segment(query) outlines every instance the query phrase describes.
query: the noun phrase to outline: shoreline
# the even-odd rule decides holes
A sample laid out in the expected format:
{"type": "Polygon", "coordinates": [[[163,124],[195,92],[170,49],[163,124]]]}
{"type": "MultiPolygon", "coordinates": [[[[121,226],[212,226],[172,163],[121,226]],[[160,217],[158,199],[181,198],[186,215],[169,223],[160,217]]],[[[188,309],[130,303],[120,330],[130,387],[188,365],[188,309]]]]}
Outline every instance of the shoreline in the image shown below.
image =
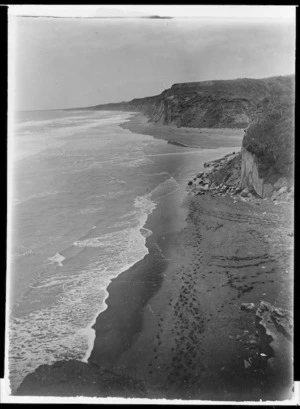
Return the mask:
{"type": "MultiPolygon", "coordinates": [[[[151,237],[146,239],[145,244],[148,250],[148,254],[129,268],[125,270],[111,281],[106,290],[108,294],[105,300],[106,305],[106,309],[100,312],[95,318],[91,327],[95,334],[92,348],[90,350],[89,355],[85,355],[85,362],[104,365],[100,354],[107,355],[103,350],[98,354],[97,350],[107,348],[105,343],[101,344],[98,339],[106,336],[108,339],[107,344],[110,344],[110,337],[108,336],[110,329],[104,329],[111,326],[107,323],[113,319],[110,314],[115,315],[111,310],[115,307],[114,302],[109,298],[116,298],[117,294],[125,291],[130,292],[130,288],[126,288],[125,280],[123,286],[118,284],[125,276],[130,277],[128,281],[134,281],[136,273],[136,269],[142,271],[147,270],[157,257],[154,247],[157,246],[157,242],[162,233],[158,234],[159,217],[155,215],[156,207],[148,216],[148,218],[142,228],[148,229],[152,231],[151,237]],[[121,291],[116,288],[121,286],[121,291]]],[[[135,133],[149,134],[155,139],[164,139],[168,144],[173,144],[182,148],[187,147],[191,147],[209,149],[206,145],[200,144],[197,146],[193,146],[178,142],[178,138],[182,135],[182,130],[177,131],[176,141],[165,140],[165,134],[160,132],[165,129],[174,131],[175,127],[163,126],[162,129],[160,125],[149,123],[145,115],[138,113],[131,116],[128,121],[118,124],[121,128],[130,130],[130,132],[135,133]]],[[[162,267],[158,266],[156,289],[154,293],[150,292],[144,295],[144,299],[140,301],[143,308],[149,299],[158,291],[162,282],[159,278],[167,268],[167,264],[163,266],[163,259],[161,259],[162,267]]],[[[179,187],[181,190],[180,199],[177,205],[179,209],[182,202],[187,196],[185,189],[185,183],[179,187]]],[[[140,322],[140,318],[134,309],[130,314],[126,313],[127,317],[131,321],[135,321],[140,322]]],[[[186,132],[190,131],[190,135],[197,136],[198,130],[192,128],[187,131],[185,127],[186,132]]],[[[133,335],[139,332],[139,325],[137,325],[129,336],[133,339],[133,335]]],[[[215,133],[223,135],[225,129],[216,129],[215,133]]],[[[242,131],[229,129],[236,135],[240,135],[242,131]]],[[[236,137],[230,142],[236,148],[236,137]]],[[[181,229],[186,224],[185,217],[181,224],[181,229]]],[[[126,349],[125,345],[128,345],[128,341],[124,341],[123,349],[126,349]]],[[[173,218],[172,223],[180,225],[173,218]]],[[[116,350],[112,354],[116,360],[116,350]]],[[[220,149],[219,145],[211,149],[220,149]]],[[[185,134],[180,140],[186,138],[185,134]]],[[[216,152],[217,156],[216,159],[220,156],[216,152]]],[[[127,286],[131,286],[130,282],[127,286]]],[[[112,361],[108,364],[112,365],[112,361]]],[[[171,197],[175,192],[172,192],[171,197]]]]}
{"type": "Polygon", "coordinates": [[[127,121],[120,124],[123,129],[127,129],[133,133],[143,134],[152,136],[156,139],[161,139],[178,146],[193,148],[209,148],[232,147],[241,146],[244,134],[244,130],[241,128],[202,128],[180,127],[178,128],[174,125],[164,125],[159,123],[149,122],[147,117],[140,113],[136,113],[127,121]]]}
{"type": "MultiPolygon", "coordinates": [[[[143,227],[153,233],[146,239],[145,246],[147,247],[148,253],[140,260],[112,280],[107,288],[108,296],[106,300],[107,309],[101,312],[96,319],[93,328],[96,334],[95,338],[94,347],[87,362],[110,369],[119,356],[130,347],[135,338],[140,332],[143,324],[142,320],[143,310],[149,300],[159,289],[162,283],[164,274],[169,261],[164,254],[164,248],[169,245],[162,242],[165,229],[170,229],[170,223],[176,225],[175,230],[179,230],[185,223],[184,211],[179,210],[179,205],[171,217],[172,220],[167,220],[166,223],[160,223],[165,207],[161,202],[149,215],[143,227]],[[176,219],[180,213],[179,220],[176,219]]],[[[176,190],[165,195],[164,200],[168,202],[174,201],[174,196],[178,198],[178,203],[182,198],[182,192],[176,190]]]]}
{"type": "MultiPolygon", "coordinates": [[[[289,397],[291,393],[290,374],[282,374],[277,370],[266,374],[261,362],[257,368],[244,362],[264,352],[257,342],[253,315],[241,311],[241,304],[245,302],[258,304],[262,300],[270,302],[278,307],[290,309],[291,266],[288,259],[292,239],[286,239],[293,226],[284,208],[262,200],[259,204],[242,202],[231,197],[191,196],[186,191],[187,178],[182,177],[179,190],[166,195],[148,217],[143,227],[152,231],[145,244],[149,251],[143,258],[112,280],[107,288],[106,309],[98,314],[93,325],[96,337],[86,367],[96,368],[139,381],[145,386],[147,398],[219,400],[243,400],[256,401],[261,399],[282,400],[281,396],[289,397]],[[283,268],[290,272],[282,277],[283,268]]],[[[145,133],[166,141],[175,132],[176,143],[179,136],[185,129],[146,123],[146,118],[139,114],[119,126],[136,133],[145,133]]],[[[217,129],[209,143],[200,141],[197,148],[213,148],[209,159],[220,159],[220,140],[225,131],[217,129]]],[[[237,133],[228,142],[227,149],[235,148],[240,137],[237,133]]],[[[187,134],[190,139],[196,137],[193,130],[187,134]]],[[[194,177],[201,169],[200,163],[194,171],[194,177]]],[[[129,392],[127,397],[138,397],[137,393],[129,392]]],[[[116,385],[115,394],[107,396],[121,396],[116,385]]],[[[184,131],[181,140],[187,139],[184,131]]],[[[86,396],[96,396],[88,391],[86,396]]],[[[103,396],[98,389],[98,396],[103,396]]]]}
{"type": "MultiPolygon", "coordinates": [[[[246,400],[258,400],[275,393],[275,389],[270,386],[267,381],[262,388],[251,378],[239,361],[243,362],[239,356],[245,356],[245,351],[239,346],[237,355],[234,348],[238,347],[230,341],[238,336],[237,332],[242,329],[248,334],[251,327],[251,320],[245,316],[245,323],[234,325],[227,323],[228,327],[234,332],[234,336],[229,333],[227,342],[222,337],[224,358],[221,358],[219,354],[213,367],[209,371],[206,364],[199,364],[200,373],[208,372],[204,377],[207,391],[197,391],[200,385],[185,388],[179,380],[182,376],[181,371],[186,372],[183,368],[170,370],[171,353],[182,341],[182,335],[176,345],[173,343],[174,333],[169,321],[174,317],[174,311],[168,311],[174,302],[174,293],[178,292],[179,282],[174,286],[173,270],[177,270],[180,263],[184,266],[196,257],[192,254],[186,256],[187,246],[171,233],[165,234],[156,227],[159,222],[159,214],[150,214],[144,227],[150,228],[154,232],[147,244],[149,254],[142,260],[116,278],[107,289],[109,296],[107,300],[108,309],[98,316],[95,325],[96,335],[94,347],[89,362],[126,376],[136,377],[143,380],[148,387],[149,396],[174,399],[186,396],[190,400],[193,396],[199,399],[211,399],[215,394],[221,400],[238,399],[241,395],[246,400]],[[153,248],[155,241],[163,245],[163,252],[169,263],[153,267],[155,256],[153,248]],[[120,306],[118,298],[124,291],[128,294],[132,308],[120,314],[120,306]],[[230,386],[225,377],[231,376],[230,371],[237,374],[230,386]],[[149,269],[152,269],[151,278],[155,274],[154,287],[149,285],[149,269]],[[220,374],[218,366],[220,359],[226,371],[220,374]],[[161,390],[162,385],[169,385],[167,394],[161,390]],[[145,290],[143,294],[133,301],[131,297],[137,297],[137,292],[145,290]],[[156,346],[151,353],[149,350],[151,342],[156,346]],[[166,327],[165,336],[161,333],[163,325],[166,327]],[[139,283],[144,289],[138,288],[136,279],[140,279],[139,283]],[[163,352],[158,353],[159,348],[163,348],[163,352]],[[125,316],[126,326],[122,325],[125,316]],[[175,252],[182,253],[180,258],[175,252]],[[214,386],[217,380],[219,387],[214,386]],[[126,291],[134,289],[133,293],[126,291]],[[118,324],[114,326],[117,317],[118,324]],[[169,379],[173,373],[173,380],[169,379]],[[155,227],[150,227],[153,222],[155,227]],[[114,343],[114,338],[119,340],[114,343]],[[178,394],[178,388],[182,391],[178,394]],[[166,241],[164,236],[168,236],[166,241]],[[167,304],[166,300],[170,300],[167,304]]],[[[257,206],[239,202],[237,205],[234,200],[229,198],[214,198],[208,197],[188,198],[187,192],[183,193],[184,186],[181,185],[181,201],[176,203],[181,207],[183,199],[190,202],[196,202],[208,210],[213,202],[226,213],[232,214],[231,207],[235,204],[239,212],[246,213],[242,217],[245,223],[248,212],[257,211],[257,206]]],[[[230,292],[226,295],[233,297],[235,307],[233,312],[232,306],[233,302],[226,308],[224,304],[217,311],[218,316],[225,309],[226,321],[230,320],[232,315],[240,317],[239,299],[245,294],[248,302],[247,292],[254,292],[250,301],[259,302],[260,298],[266,298],[261,291],[257,292],[251,284],[247,284],[238,294],[237,298],[230,295],[237,290],[235,286],[231,287],[231,279],[229,279],[230,292]]],[[[121,126],[138,133],[155,133],[155,125],[151,124],[145,131],[145,116],[138,115],[121,126]],[[141,130],[141,121],[143,122],[141,130]]],[[[198,244],[211,256],[211,248],[218,239],[219,233],[215,234],[207,230],[198,244]]],[[[187,221],[191,214],[190,206],[186,204],[185,208],[187,219],[176,231],[175,236],[184,236],[187,229],[195,229],[196,220],[187,221]]],[[[208,278],[202,275],[202,280],[198,290],[207,301],[201,305],[200,312],[202,327],[214,318],[207,318],[201,309],[211,306],[211,300],[205,296],[201,287],[208,278]]],[[[206,354],[210,356],[210,349],[213,335],[209,335],[206,330],[207,341],[202,340],[206,354]]],[[[282,292],[282,288],[271,291],[268,300],[274,303],[282,292]]],[[[207,282],[205,290],[209,293],[216,293],[215,280],[207,282]]],[[[237,217],[236,221],[232,220],[229,226],[234,230],[240,230],[240,222],[237,217]]],[[[227,233],[223,232],[225,239],[223,243],[229,253],[231,249],[227,242],[232,240],[232,234],[228,239],[227,233]]],[[[270,212],[270,203],[264,204],[260,208],[259,214],[264,215],[264,206],[270,212]]],[[[210,219],[202,215],[203,231],[210,219]]],[[[287,294],[285,294],[285,307],[290,308],[287,294]]],[[[279,388],[281,394],[290,394],[286,389],[279,388]]],[[[156,138],[165,139],[167,135],[156,134],[156,138]]],[[[218,320],[215,315],[216,311],[212,309],[210,315],[218,320]]],[[[217,297],[214,302],[218,302],[221,294],[215,294],[214,298],[217,297]]],[[[177,303],[182,304],[183,298],[178,297],[177,303]]],[[[201,251],[201,258],[205,257],[205,251],[201,251]]],[[[120,305],[127,305],[124,298],[120,305]]],[[[280,376],[277,383],[284,382],[280,376]]],[[[192,322],[195,318],[191,317],[187,320],[192,322]]],[[[242,229],[241,234],[249,234],[242,229]]],[[[269,246],[262,241],[261,246],[269,246]]],[[[187,374],[187,380],[191,376],[196,375],[187,374]]],[[[203,261],[199,259],[195,266],[203,261]]],[[[257,257],[260,263],[260,253],[257,257]]],[[[215,159],[219,159],[217,152],[215,159]]],[[[219,224],[223,231],[223,224],[219,224]]],[[[177,274],[181,275],[180,268],[177,274]]],[[[267,252],[267,257],[272,258],[267,252]]],[[[271,280],[273,285],[276,280],[271,280]]],[[[167,204],[161,204],[162,208],[167,204]]],[[[258,224],[257,229],[262,228],[258,224]]],[[[235,263],[239,269],[239,263],[235,263]]],[[[183,345],[179,349],[184,350],[183,345]]],[[[290,383],[286,388],[290,389],[290,383]]],[[[232,241],[230,246],[234,247],[232,241]]],[[[159,127],[157,132],[161,132],[159,127]]],[[[267,284],[263,282],[267,289],[267,284]]],[[[260,224],[264,221],[260,220],[260,224]]]]}
{"type": "MultiPolygon", "coordinates": [[[[91,358],[91,362],[100,362],[99,358],[93,358],[98,354],[95,352],[93,353],[97,339],[97,329],[102,325],[101,322],[100,315],[105,313],[109,307],[110,303],[109,298],[112,294],[110,292],[114,293],[115,282],[118,278],[127,272],[128,276],[137,264],[136,268],[140,268],[141,270],[147,266],[147,263],[151,262],[151,258],[155,257],[152,253],[152,244],[147,245],[148,237],[145,242],[145,246],[147,247],[148,253],[144,258],[138,261],[133,265],[125,270],[112,280],[106,289],[107,295],[105,299],[106,308],[95,315],[95,316],[87,330],[92,332],[93,341],[89,340],[89,347],[82,361],[87,363],[91,358]],[[143,264],[142,262],[146,258],[143,264]],[[142,267],[137,267],[141,265],[142,267]]],[[[127,121],[119,124],[121,128],[130,130],[133,133],[149,134],[155,139],[164,139],[168,144],[172,144],[183,148],[188,147],[199,148],[201,144],[198,146],[193,146],[182,143],[182,142],[166,140],[164,136],[160,134],[162,128],[156,124],[148,123],[145,115],[138,113],[131,113],[127,121]]],[[[154,211],[155,213],[155,207],[152,212],[148,216],[147,220],[140,230],[144,228],[149,230],[148,221],[151,226],[151,216],[154,211]]],[[[192,128],[188,129],[192,135],[195,135],[195,130],[192,128]]],[[[223,133],[224,129],[218,130],[218,129],[214,131],[218,133],[223,133]]],[[[182,132],[181,130],[176,136],[177,140],[179,138],[182,132]]],[[[230,130],[239,135],[240,131],[234,130],[230,130]]],[[[211,149],[217,149],[221,147],[217,146],[211,149]]],[[[163,126],[163,130],[170,127],[163,126]]],[[[185,197],[188,193],[184,193],[185,197]]],[[[235,144],[236,139],[233,140],[235,144]]],[[[111,304],[110,308],[112,308],[111,304]]]]}

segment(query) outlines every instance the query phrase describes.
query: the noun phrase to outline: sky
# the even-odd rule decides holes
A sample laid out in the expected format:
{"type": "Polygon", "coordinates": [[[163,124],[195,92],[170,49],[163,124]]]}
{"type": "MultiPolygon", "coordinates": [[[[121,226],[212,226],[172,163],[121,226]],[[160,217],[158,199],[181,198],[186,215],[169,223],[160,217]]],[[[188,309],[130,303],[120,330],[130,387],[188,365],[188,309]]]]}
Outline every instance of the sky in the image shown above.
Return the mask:
{"type": "Polygon", "coordinates": [[[159,94],[174,83],[220,79],[249,78],[260,78],[294,73],[295,55],[295,8],[278,6],[185,6],[117,6],[97,7],[18,6],[10,8],[9,25],[9,102],[13,109],[22,110],[51,109],[81,107],[112,102],[126,101],[134,98],[159,94]],[[150,15],[170,16],[170,19],[146,19],[150,15]]]}

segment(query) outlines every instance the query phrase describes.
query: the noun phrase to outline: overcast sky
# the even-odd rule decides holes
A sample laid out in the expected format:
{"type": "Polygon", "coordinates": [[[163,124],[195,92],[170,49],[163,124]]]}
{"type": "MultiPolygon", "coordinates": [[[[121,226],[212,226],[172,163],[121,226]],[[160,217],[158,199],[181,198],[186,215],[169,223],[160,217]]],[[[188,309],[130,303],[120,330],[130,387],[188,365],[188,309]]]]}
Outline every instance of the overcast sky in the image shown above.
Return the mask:
{"type": "MultiPolygon", "coordinates": [[[[112,9],[107,9],[107,14],[101,14],[101,8],[86,9],[85,13],[74,8],[63,9],[55,8],[46,9],[43,15],[79,16],[120,15],[124,16],[156,14],[174,16],[174,19],[151,19],[129,18],[124,19],[52,18],[31,18],[10,15],[9,27],[9,95],[14,101],[14,108],[23,110],[77,107],[127,100],[134,98],[158,94],[175,83],[216,79],[230,79],[244,77],[257,78],[294,73],[295,41],[294,8],[281,8],[277,6],[273,14],[262,6],[258,7],[260,12],[252,13],[249,7],[229,8],[202,8],[180,10],[176,7],[160,9],[139,6],[142,12],[133,10],[131,14],[126,10],[118,14],[112,9]],[[192,18],[198,9],[198,18],[192,18]]],[[[22,9],[14,14],[39,15],[38,7],[22,9]]]]}

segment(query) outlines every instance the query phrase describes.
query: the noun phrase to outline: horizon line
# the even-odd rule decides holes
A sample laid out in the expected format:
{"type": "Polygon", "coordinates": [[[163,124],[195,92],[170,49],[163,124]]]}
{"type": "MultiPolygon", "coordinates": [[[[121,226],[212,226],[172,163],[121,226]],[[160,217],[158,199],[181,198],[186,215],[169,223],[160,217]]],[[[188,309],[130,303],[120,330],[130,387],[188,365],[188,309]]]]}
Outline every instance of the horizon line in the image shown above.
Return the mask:
{"type": "Polygon", "coordinates": [[[229,81],[244,80],[248,79],[253,80],[261,80],[274,78],[279,77],[284,77],[295,76],[295,72],[288,74],[273,75],[266,77],[253,78],[249,77],[239,77],[232,79],[209,79],[198,81],[190,81],[173,83],[169,88],[167,88],[159,94],[141,97],[135,97],[130,100],[114,102],[107,102],[98,104],[88,105],[81,107],[73,107],[57,108],[35,109],[24,109],[14,110],[14,112],[24,112],[45,111],[49,111],[72,110],[78,110],[82,109],[83,110],[94,107],[102,105],[118,104],[127,103],[132,101],[136,99],[140,99],[154,97],[158,96],[166,90],[171,88],[175,85],[182,84],[188,84],[208,82],[215,81],[229,81]]]}

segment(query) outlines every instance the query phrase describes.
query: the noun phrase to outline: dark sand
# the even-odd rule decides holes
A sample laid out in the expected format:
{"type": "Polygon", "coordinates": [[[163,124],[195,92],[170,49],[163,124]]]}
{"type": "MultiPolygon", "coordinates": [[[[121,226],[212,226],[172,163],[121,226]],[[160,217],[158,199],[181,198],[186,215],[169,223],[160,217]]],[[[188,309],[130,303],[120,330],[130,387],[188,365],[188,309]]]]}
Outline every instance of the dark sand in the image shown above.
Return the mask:
{"type": "MultiPolygon", "coordinates": [[[[287,204],[275,205],[263,199],[259,204],[239,201],[230,197],[188,196],[183,187],[176,194],[165,197],[159,207],[149,216],[146,227],[154,232],[147,240],[149,254],[142,260],[113,280],[108,289],[107,310],[99,315],[94,326],[96,333],[95,344],[89,362],[143,381],[149,398],[213,400],[273,400],[290,398],[291,384],[290,373],[270,374],[265,372],[263,366],[246,368],[243,361],[258,353],[253,315],[240,310],[241,303],[267,301],[279,307],[291,310],[293,237],[289,235],[293,230],[292,213],[287,204]]],[[[154,134],[155,125],[146,124],[144,117],[138,116],[126,125],[128,129],[154,134]]],[[[174,130],[158,125],[156,136],[167,140],[174,130]]],[[[179,138],[181,127],[176,136],[177,142],[186,143],[186,134],[179,138]]],[[[195,143],[199,130],[192,130],[189,138],[195,143]]],[[[237,136],[228,146],[237,146],[237,136]]],[[[223,139],[217,146],[225,146],[223,139]]],[[[216,137],[221,138],[221,129],[216,137]]],[[[204,143],[198,141],[198,147],[204,143]]]]}
{"type": "Polygon", "coordinates": [[[210,148],[231,147],[241,146],[244,133],[244,129],[216,128],[202,128],[200,129],[196,128],[182,127],[178,128],[173,125],[165,125],[153,123],[148,121],[147,117],[141,114],[137,114],[132,116],[131,120],[120,125],[125,129],[128,129],[132,132],[150,135],[156,138],[166,140],[180,145],[184,145],[192,147],[210,148]]]}

